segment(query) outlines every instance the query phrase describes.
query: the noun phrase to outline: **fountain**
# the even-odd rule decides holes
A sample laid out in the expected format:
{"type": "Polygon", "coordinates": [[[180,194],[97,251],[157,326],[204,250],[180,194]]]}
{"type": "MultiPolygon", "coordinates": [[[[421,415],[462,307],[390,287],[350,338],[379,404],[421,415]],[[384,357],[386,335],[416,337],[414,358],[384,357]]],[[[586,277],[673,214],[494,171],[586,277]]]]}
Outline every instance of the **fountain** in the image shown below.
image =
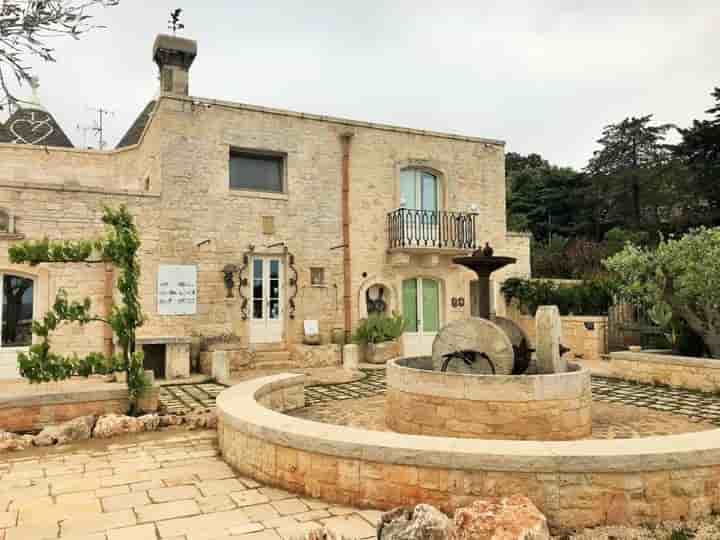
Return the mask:
{"type": "Polygon", "coordinates": [[[568,349],[561,345],[561,324],[557,306],[541,306],[536,316],[537,352],[531,348],[529,338],[519,326],[510,319],[490,316],[490,277],[493,272],[515,262],[514,258],[493,256],[493,249],[487,244],[468,257],[457,257],[452,261],[475,271],[478,277],[479,289],[477,312],[481,315],[453,322],[441,329],[433,344],[431,357],[413,357],[399,358],[388,363],[387,380],[388,388],[385,411],[386,424],[393,430],[404,433],[492,439],[553,440],[571,440],[589,436],[591,432],[591,402],[590,373],[579,366],[565,361],[563,355],[568,349]],[[530,372],[532,352],[536,352],[536,364],[530,372]]]}

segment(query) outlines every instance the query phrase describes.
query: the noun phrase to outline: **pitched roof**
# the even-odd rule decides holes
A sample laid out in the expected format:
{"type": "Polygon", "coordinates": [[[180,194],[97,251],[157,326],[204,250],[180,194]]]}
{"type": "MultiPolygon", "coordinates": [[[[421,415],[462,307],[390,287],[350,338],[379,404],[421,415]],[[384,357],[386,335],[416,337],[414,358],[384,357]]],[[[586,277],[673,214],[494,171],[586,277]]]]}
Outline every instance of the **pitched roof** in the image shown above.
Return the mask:
{"type": "Polygon", "coordinates": [[[12,114],[5,124],[4,129],[0,129],[0,142],[20,144],[73,148],[73,144],[51,114],[42,108],[29,107],[19,109],[12,114]]]}
{"type": "Polygon", "coordinates": [[[117,144],[116,148],[120,148],[130,146],[138,143],[151,116],[157,100],[153,100],[148,103],[138,116],[125,134],[117,144]]]}

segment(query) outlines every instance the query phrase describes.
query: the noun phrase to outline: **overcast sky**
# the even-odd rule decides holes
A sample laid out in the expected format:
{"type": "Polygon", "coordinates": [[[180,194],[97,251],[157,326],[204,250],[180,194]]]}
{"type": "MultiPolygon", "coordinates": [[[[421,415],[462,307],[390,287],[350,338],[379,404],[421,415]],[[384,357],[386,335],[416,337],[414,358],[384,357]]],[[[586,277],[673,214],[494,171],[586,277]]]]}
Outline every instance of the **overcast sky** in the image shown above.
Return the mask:
{"type": "Polygon", "coordinates": [[[97,23],[108,26],[78,40],[54,40],[58,58],[57,64],[36,64],[41,98],[77,145],[83,145],[83,135],[76,125],[93,123],[92,107],[102,106],[116,112],[107,122],[107,140],[114,145],[141,109],[157,92],[157,70],[150,57],[155,34],[166,31],[170,9],[183,7],[186,29],[180,34],[198,41],[199,52],[190,74],[191,95],[506,140],[508,151],[537,152],[556,164],[583,167],[591,155],[603,126],[628,116],[654,113],[658,121],[686,125],[711,105],[710,90],[720,84],[720,0],[578,1],[487,1],[365,0],[361,2],[252,0],[122,0],[117,7],[95,10],[97,23]]]}

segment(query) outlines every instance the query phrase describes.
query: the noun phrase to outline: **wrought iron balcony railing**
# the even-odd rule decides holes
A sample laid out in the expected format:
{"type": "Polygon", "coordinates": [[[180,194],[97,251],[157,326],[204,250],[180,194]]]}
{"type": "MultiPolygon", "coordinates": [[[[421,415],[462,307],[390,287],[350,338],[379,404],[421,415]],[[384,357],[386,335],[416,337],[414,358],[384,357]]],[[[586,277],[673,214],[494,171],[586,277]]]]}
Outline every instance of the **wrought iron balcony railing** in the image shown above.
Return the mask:
{"type": "Polygon", "coordinates": [[[477,214],[451,211],[435,211],[400,208],[387,214],[387,223],[389,244],[389,248],[427,248],[450,249],[475,250],[477,246],[475,229],[477,214]]]}

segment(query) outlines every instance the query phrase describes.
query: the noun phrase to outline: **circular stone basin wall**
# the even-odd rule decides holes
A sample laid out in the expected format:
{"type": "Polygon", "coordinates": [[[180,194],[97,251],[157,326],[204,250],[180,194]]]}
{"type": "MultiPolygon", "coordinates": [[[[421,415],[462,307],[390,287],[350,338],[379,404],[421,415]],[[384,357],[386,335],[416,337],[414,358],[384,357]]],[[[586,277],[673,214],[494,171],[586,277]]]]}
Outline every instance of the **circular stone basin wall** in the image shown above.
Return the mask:
{"type": "Polygon", "coordinates": [[[543,375],[493,375],[446,373],[433,370],[433,362],[431,357],[407,357],[393,360],[387,364],[387,390],[385,410],[386,425],[393,430],[401,433],[469,438],[527,440],[571,440],[589,437],[592,430],[591,407],[591,383],[590,372],[575,364],[569,364],[567,373],[543,375]]]}

